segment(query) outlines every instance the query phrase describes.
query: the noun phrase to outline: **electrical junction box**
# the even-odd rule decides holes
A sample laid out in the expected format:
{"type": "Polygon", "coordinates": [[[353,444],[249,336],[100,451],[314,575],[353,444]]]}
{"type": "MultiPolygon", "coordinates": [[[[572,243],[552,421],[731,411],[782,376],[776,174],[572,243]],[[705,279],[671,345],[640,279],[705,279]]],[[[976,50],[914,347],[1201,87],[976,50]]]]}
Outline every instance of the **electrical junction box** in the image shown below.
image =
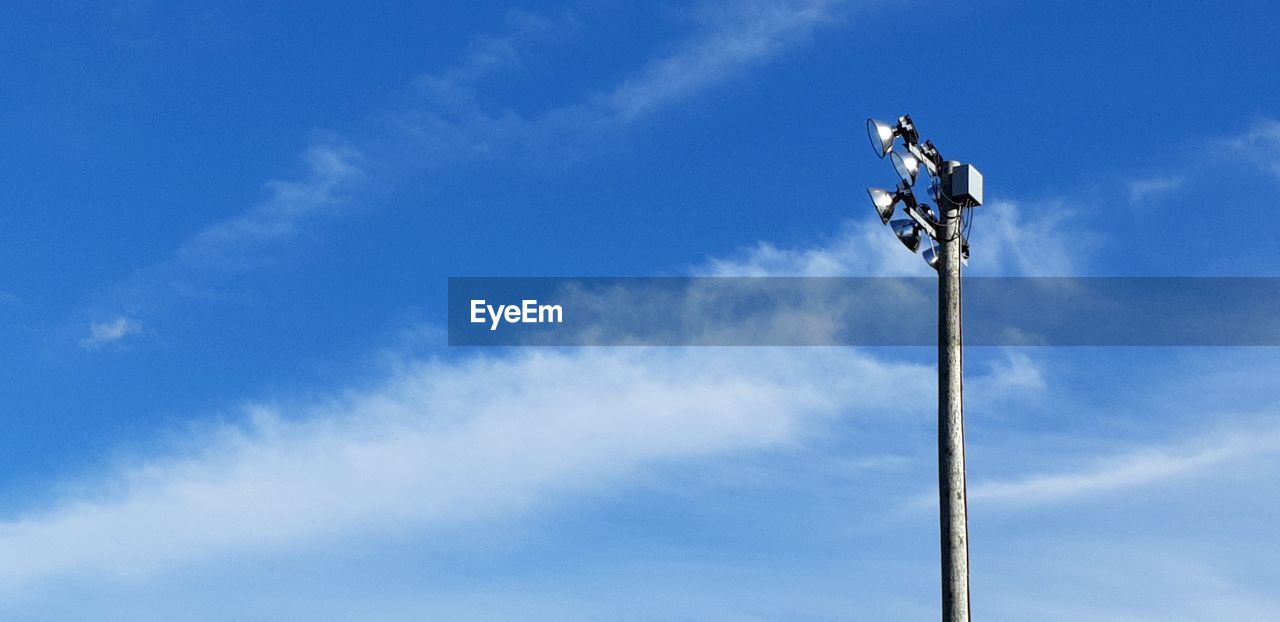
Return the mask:
{"type": "Polygon", "coordinates": [[[974,166],[967,164],[960,164],[952,168],[949,177],[949,187],[947,194],[954,202],[961,203],[968,201],[975,205],[981,205],[983,201],[983,176],[974,166]]]}

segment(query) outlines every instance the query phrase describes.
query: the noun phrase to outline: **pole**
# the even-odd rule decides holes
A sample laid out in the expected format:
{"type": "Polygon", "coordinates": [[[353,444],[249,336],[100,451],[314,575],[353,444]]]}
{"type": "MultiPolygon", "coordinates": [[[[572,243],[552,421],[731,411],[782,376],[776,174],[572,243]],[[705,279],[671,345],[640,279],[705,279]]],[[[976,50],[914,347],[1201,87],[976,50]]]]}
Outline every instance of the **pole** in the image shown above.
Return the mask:
{"type": "MultiPolygon", "coordinates": [[[[938,399],[939,497],[941,542],[943,622],[969,622],[968,540],[963,417],[961,302],[961,265],[960,208],[943,195],[938,199],[943,223],[939,244],[939,294],[938,399]]],[[[949,179],[951,163],[947,163],[945,174],[949,179]]],[[[946,178],[942,188],[951,187],[946,178]]]]}

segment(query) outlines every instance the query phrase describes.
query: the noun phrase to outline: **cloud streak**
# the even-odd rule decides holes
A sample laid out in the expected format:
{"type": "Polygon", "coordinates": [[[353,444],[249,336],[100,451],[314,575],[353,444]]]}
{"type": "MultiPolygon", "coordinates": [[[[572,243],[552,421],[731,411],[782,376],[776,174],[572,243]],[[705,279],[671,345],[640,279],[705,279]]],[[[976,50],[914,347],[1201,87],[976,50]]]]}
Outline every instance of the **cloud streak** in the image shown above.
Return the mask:
{"type": "Polygon", "coordinates": [[[575,102],[523,115],[507,107],[488,111],[479,102],[478,93],[491,75],[522,66],[526,47],[580,27],[572,16],[551,19],[523,12],[508,15],[506,34],[476,37],[469,52],[457,66],[420,77],[414,82],[422,99],[419,106],[385,113],[396,130],[404,135],[401,150],[421,153],[409,158],[434,165],[510,153],[549,157],[575,150],[599,138],[601,132],[616,132],[729,82],[809,41],[819,28],[838,22],[848,4],[841,0],[759,0],[726,6],[700,4],[694,12],[698,17],[695,31],[611,86],[584,94],[575,102]]]}
{"type": "MultiPolygon", "coordinates": [[[[974,210],[973,247],[968,274],[988,276],[1078,276],[1097,237],[1087,230],[1063,225],[1073,214],[1056,203],[1052,209],[1039,209],[1038,205],[1007,201],[995,201],[974,210]],[[1056,233],[1050,240],[1033,233],[1052,229],[1056,233]]],[[[869,205],[866,219],[845,221],[837,235],[806,248],[781,248],[769,242],[760,242],[736,256],[710,259],[694,271],[701,276],[793,276],[816,277],[843,276],[930,276],[934,273],[919,255],[908,252],[889,229],[872,216],[869,205]]]]}
{"type": "MultiPolygon", "coordinates": [[[[935,383],[931,366],[887,360],[860,350],[840,348],[750,348],[675,348],[597,348],[572,350],[525,349],[506,356],[466,356],[455,361],[395,359],[392,372],[370,387],[349,389],[308,403],[251,404],[235,417],[239,422],[185,438],[179,447],[119,466],[94,482],[81,482],[75,490],[95,490],[55,500],[47,509],[11,516],[0,525],[0,582],[19,590],[77,575],[148,576],[176,565],[231,558],[257,550],[304,549],[316,543],[405,528],[422,531],[473,521],[502,520],[534,511],[563,497],[621,485],[659,465],[709,460],[722,455],[802,445],[838,420],[908,420],[926,409],[935,383]]],[[[890,250],[916,260],[893,243],[879,249],[869,236],[886,232],[851,226],[847,236],[817,249],[781,251],[764,244],[744,252],[739,260],[709,262],[711,271],[776,275],[857,268],[876,274],[876,258],[890,250]]],[[[1000,387],[1004,394],[1043,388],[1038,369],[1027,357],[1013,357],[990,370],[1002,378],[974,375],[974,381],[1000,387]]]]}
{"type": "Polygon", "coordinates": [[[140,333],[142,329],[141,325],[136,319],[121,316],[112,320],[103,322],[91,322],[89,326],[89,335],[80,341],[80,346],[85,349],[95,349],[110,344],[117,343],[129,337],[140,333]]]}
{"type": "Polygon", "coordinates": [[[362,166],[363,154],[353,147],[324,142],[311,145],[302,156],[306,174],[299,180],[274,180],[267,183],[269,197],[241,215],[210,225],[182,244],[177,253],[177,264],[185,266],[235,271],[249,269],[262,263],[264,253],[297,237],[304,229],[322,218],[336,216],[354,185],[365,176],[362,166]]]}
{"type": "Polygon", "coordinates": [[[1135,180],[1128,183],[1127,190],[1130,204],[1139,204],[1152,199],[1164,197],[1171,192],[1182,187],[1186,180],[1179,176],[1159,176],[1135,180]]]}
{"type": "Polygon", "coordinates": [[[626,78],[600,101],[621,121],[628,122],[672,103],[685,99],[741,74],[746,69],[770,60],[785,50],[808,41],[818,27],[831,23],[841,17],[838,10],[845,2],[826,0],[802,0],[798,1],[762,1],[735,3],[728,6],[707,7],[703,9],[704,29],[696,36],[687,40],[674,51],[651,62],[634,76],[626,78]]]}
{"type": "Polygon", "coordinates": [[[1256,123],[1248,130],[1221,143],[1225,148],[1226,153],[1232,156],[1241,158],[1268,174],[1276,181],[1280,181],[1280,121],[1268,118],[1256,123]]]}
{"type": "Polygon", "coordinates": [[[926,377],[915,366],[884,363],[846,350],[759,350],[750,358],[733,349],[641,349],[527,353],[508,358],[475,357],[458,363],[412,362],[377,386],[299,408],[255,405],[246,408],[244,421],[195,440],[195,453],[177,452],[122,468],[96,485],[97,494],[64,499],[49,510],[13,517],[0,525],[0,582],[13,589],[65,574],[142,576],[175,564],[406,526],[422,529],[435,525],[493,518],[532,509],[557,496],[617,484],[653,465],[796,442],[822,421],[853,411],[865,413],[902,408],[892,378],[926,377]]]}
{"type": "MultiPolygon", "coordinates": [[[[1015,479],[978,482],[968,488],[968,498],[971,504],[981,504],[984,508],[1008,510],[1075,503],[1082,499],[1135,490],[1190,476],[1199,475],[1241,460],[1280,454],[1280,428],[1244,432],[1216,433],[1175,444],[1138,448],[1108,457],[1096,458],[1074,470],[1052,473],[1044,473],[1015,479]]],[[[916,497],[912,502],[913,507],[936,507],[936,492],[916,497]]]]}
{"type": "Polygon", "coordinates": [[[143,270],[111,289],[92,306],[87,315],[151,312],[173,298],[190,298],[194,290],[204,298],[218,298],[216,280],[258,269],[321,225],[353,210],[376,186],[383,192],[405,173],[514,153],[554,158],[599,138],[601,130],[617,130],[676,103],[687,100],[776,57],[807,40],[818,27],[838,19],[842,2],[823,0],[756,1],[730,9],[702,7],[696,31],[606,90],[583,94],[577,103],[550,108],[526,117],[509,109],[486,111],[477,96],[486,80],[506,70],[519,69],[530,46],[554,40],[580,27],[572,14],[553,18],[526,11],[508,11],[501,33],[476,36],[459,62],[440,71],[419,76],[412,85],[416,95],[411,105],[372,113],[377,129],[357,141],[329,134],[313,142],[300,156],[305,170],[296,178],[269,181],[267,198],[243,212],[208,225],[178,246],[171,260],[143,270]]]}

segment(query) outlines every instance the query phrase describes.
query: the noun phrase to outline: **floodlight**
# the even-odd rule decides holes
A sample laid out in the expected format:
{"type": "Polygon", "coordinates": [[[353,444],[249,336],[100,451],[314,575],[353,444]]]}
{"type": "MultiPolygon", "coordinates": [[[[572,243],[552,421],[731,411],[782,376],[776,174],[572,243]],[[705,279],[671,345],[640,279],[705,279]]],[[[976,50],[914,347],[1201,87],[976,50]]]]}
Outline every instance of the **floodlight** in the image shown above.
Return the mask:
{"type": "Polygon", "coordinates": [[[881,121],[869,118],[867,121],[867,128],[868,136],[875,151],[880,158],[884,158],[888,154],[891,149],[894,138],[899,134],[895,129],[881,121]]]}
{"type": "Polygon", "coordinates": [[[898,202],[903,201],[909,206],[914,205],[914,200],[909,189],[904,186],[893,192],[880,188],[868,188],[867,191],[878,214],[884,224],[888,223],[898,202]]]}
{"type": "Polygon", "coordinates": [[[893,165],[903,182],[909,186],[914,185],[918,173],[920,161],[913,153],[903,153],[896,151],[892,151],[889,155],[893,165]]]}
{"type": "Polygon", "coordinates": [[[941,223],[935,211],[927,204],[920,204],[919,207],[921,214],[927,221],[936,225],[940,225],[941,223]]]}
{"type": "Polygon", "coordinates": [[[900,219],[893,221],[890,224],[899,240],[912,252],[916,252],[919,248],[921,240],[921,228],[912,219],[900,219]]]}
{"type": "MultiPolygon", "coordinates": [[[[937,270],[940,257],[935,248],[931,246],[922,253],[923,258],[931,268],[937,270]]],[[[964,242],[962,246],[961,260],[962,266],[968,266],[969,252],[968,242],[964,242]]]]}
{"type": "Polygon", "coordinates": [[[901,137],[905,145],[913,145],[918,143],[918,133],[909,115],[900,116],[894,127],[874,119],[867,119],[867,130],[872,146],[878,157],[883,158],[890,152],[895,138],[901,137]]]}

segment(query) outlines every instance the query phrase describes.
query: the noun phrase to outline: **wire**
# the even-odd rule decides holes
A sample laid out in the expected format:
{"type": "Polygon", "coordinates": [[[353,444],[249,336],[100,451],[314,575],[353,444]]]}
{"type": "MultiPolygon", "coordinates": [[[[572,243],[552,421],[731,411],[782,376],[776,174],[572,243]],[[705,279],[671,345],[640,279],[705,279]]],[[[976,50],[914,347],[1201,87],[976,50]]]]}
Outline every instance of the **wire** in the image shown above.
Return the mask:
{"type": "MultiPolygon", "coordinates": [[[[971,224],[972,208],[967,200],[963,203],[956,204],[961,213],[960,218],[961,222],[959,227],[956,227],[954,235],[939,241],[946,242],[953,241],[963,234],[967,237],[967,233],[963,230],[966,226],[966,211],[969,216],[968,220],[971,224]]],[[[941,201],[939,205],[941,210],[941,201]]]]}

